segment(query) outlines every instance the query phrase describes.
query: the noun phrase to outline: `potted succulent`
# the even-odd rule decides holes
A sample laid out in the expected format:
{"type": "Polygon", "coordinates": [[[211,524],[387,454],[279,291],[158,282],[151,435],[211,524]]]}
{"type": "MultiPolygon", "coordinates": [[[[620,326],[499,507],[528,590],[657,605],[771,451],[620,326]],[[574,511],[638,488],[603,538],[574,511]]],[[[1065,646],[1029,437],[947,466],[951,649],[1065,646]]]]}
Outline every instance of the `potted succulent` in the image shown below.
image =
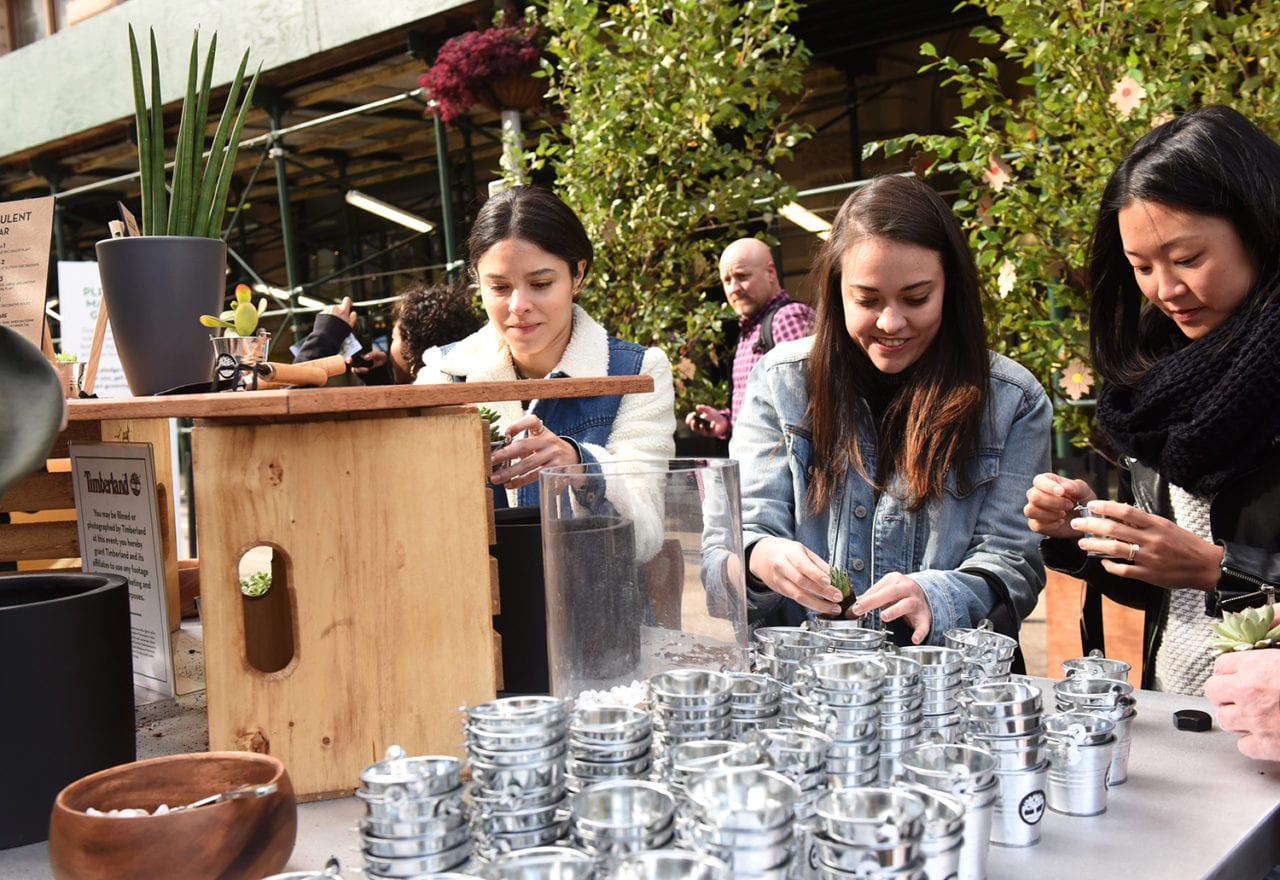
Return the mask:
{"type": "Polygon", "coordinates": [[[55,354],[54,365],[58,373],[66,398],[78,398],[81,390],[81,379],[85,365],[79,361],[77,354],[70,352],[60,352],[55,354]]]}
{"type": "Polygon", "coordinates": [[[251,289],[242,283],[236,286],[228,308],[216,316],[207,314],[201,315],[199,321],[204,327],[223,330],[222,336],[210,337],[215,355],[214,376],[214,388],[225,386],[240,388],[246,384],[243,380],[244,372],[250,373],[250,387],[257,387],[255,366],[265,361],[270,334],[258,327],[260,316],[268,306],[265,296],[254,306],[251,289]]]}
{"type": "Polygon", "coordinates": [[[214,355],[197,320],[199,315],[217,310],[224,292],[227,248],[220,235],[240,140],[259,74],[243,86],[249,53],[243,54],[211,142],[206,142],[217,40],[211,37],[201,73],[198,32],[193,36],[187,81],[171,169],[167,169],[159,58],[154,31],[150,35],[150,94],[144,81],[137,40],[130,26],[129,35],[142,196],[141,235],[103,240],[96,245],[105,298],[121,363],[133,394],[142,395],[209,382],[214,355]]]}

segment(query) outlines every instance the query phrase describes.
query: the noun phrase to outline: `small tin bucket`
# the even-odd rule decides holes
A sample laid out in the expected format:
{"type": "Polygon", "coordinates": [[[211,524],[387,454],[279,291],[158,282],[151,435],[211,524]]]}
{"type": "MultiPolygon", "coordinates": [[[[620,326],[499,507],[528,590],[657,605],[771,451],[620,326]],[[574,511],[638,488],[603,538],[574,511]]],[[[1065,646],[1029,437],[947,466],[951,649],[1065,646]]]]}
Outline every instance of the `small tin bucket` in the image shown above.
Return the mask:
{"type": "Polygon", "coordinates": [[[1106,679],[1116,681],[1128,681],[1128,675],[1131,669],[1131,665],[1125,661],[1091,655],[1087,657],[1075,658],[1065,660],[1060,664],[1066,678],[1077,676],[1106,679]]]}
{"type": "Polygon", "coordinates": [[[990,839],[992,844],[1008,847],[1026,847],[1038,844],[1041,838],[1041,821],[1046,809],[1046,799],[1045,788],[1049,763],[1045,761],[1037,766],[1024,769],[996,771],[998,793],[994,809],[990,839]]]}
{"type": "Polygon", "coordinates": [[[1108,775],[1115,744],[1115,723],[1107,718],[1089,713],[1070,712],[1047,716],[1045,720],[1050,765],[1046,791],[1048,808],[1056,812],[1078,816],[1096,815],[1105,812],[1107,804],[1108,775]]]}

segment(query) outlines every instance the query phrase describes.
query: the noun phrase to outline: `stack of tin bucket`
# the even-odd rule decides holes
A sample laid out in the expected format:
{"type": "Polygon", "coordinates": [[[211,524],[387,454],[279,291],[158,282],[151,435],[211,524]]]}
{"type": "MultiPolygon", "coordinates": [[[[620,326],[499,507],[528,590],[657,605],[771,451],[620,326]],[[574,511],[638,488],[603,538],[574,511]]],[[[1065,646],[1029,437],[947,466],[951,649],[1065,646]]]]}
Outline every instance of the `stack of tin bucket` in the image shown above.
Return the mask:
{"type": "Polygon", "coordinates": [[[1059,711],[1085,711],[1104,715],[1115,723],[1115,744],[1109,771],[1109,786],[1123,784],[1127,779],[1127,769],[1131,743],[1131,726],[1137,710],[1131,683],[1121,680],[1074,675],[1054,684],[1055,707],[1059,711]]]}
{"type": "Polygon", "coordinates": [[[568,719],[568,755],[566,763],[566,779],[569,792],[574,793],[596,782],[620,778],[647,779],[651,766],[652,726],[649,713],[633,707],[611,706],[576,707],[568,719]]]}
{"type": "Polygon", "coordinates": [[[1040,689],[1028,681],[987,682],[965,688],[960,697],[965,741],[988,751],[995,760],[998,792],[991,834],[991,843],[1014,847],[1030,846],[1038,843],[1041,836],[1041,823],[1046,807],[1045,788],[1048,766],[1042,716],[1042,699],[1040,689]]]}
{"type": "Polygon", "coordinates": [[[399,746],[391,746],[384,761],[370,765],[360,775],[361,787],[354,793],[366,805],[366,814],[360,823],[366,874],[371,878],[400,877],[448,870],[466,862],[472,852],[461,779],[462,761],[450,756],[407,757],[399,746]]]}
{"type": "Polygon", "coordinates": [[[819,829],[814,834],[819,879],[829,880],[924,880],[924,858],[921,848],[925,823],[925,806],[920,798],[903,788],[862,787],[827,791],[818,800],[819,829]]]}
{"type": "Polygon", "coordinates": [[[829,654],[810,657],[801,662],[796,672],[795,690],[798,700],[796,715],[798,728],[823,733],[833,741],[827,759],[828,783],[834,787],[852,787],[872,785],[878,782],[880,773],[880,714],[886,667],[880,653],[867,652],[855,654],[829,654]]]}
{"type": "Polygon", "coordinates": [[[554,843],[564,831],[564,822],[558,813],[566,797],[567,702],[550,696],[523,696],[502,698],[466,709],[466,742],[472,779],[470,796],[472,830],[477,856],[487,860],[499,854],[554,843]]]}
{"type": "Polygon", "coordinates": [[[731,704],[731,734],[734,739],[745,740],[751,732],[761,728],[775,727],[779,722],[781,714],[782,691],[780,683],[768,675],[738,672],[730,674],[733,680],[731,704]]]}
{"type": "Polygon", "coordinates": [[[960,742],[961,734],[957,699],[963,687],[964,656],[958,649],[936,646],[916,645],[899,648],[900,654],[919,663],[921,667],[922,699],[921,742],[960,742]]]}
{"type": "Polygon", "coordinates": [[[880,658],[886,669],[882,691],[879,732],[880,744],[879,785],[887,785],[899,773],[898,758],[903,752],[917,745],[922,728],[923,716],[923,687],[920,663],[915,660],[899,654],[885,654],[880,658]]]}
{"type": "Polygon", "coordinates": [[[600,867],[607,869],[623,858],[644,851],[664,848],[670,844],[675,834],[675,800],[666,787],[654,783],[636,780],[621,779],[593,784],[574,795],[570,801],[570,840],[573,845],[595,856],[600,867]]]}
{"type": "Polygon", "coordinates": [[[728,674],[702,669],[674,669],[653,675],[647,680],[653,732],[653,759],[658,778],[670,778],[670,749],[682,743],[703,740],[728,740],[732,730],[731,707],[733,680],[728,674]]]}
{"type": "Polygon", "coordinates": [[[733,877],[742,880],[789,880],[795,852],[795,806],[800,796],[795,783],[778,772],[752,767],[730,767],[706,772],[688,781],[686,791],[689,820],[681,825],[683,843],[698,851],[719,858],[729,865],[733,877]]]}
{"type": "Polygon", "coordinates": [[[957,880],[986,880],[992,824],[998,785],[995,774],[997,761],[981,747],[964,744],[923,744],[901,756],[902,781],[909,784],[918,784],[954,795],[964,806],[963,843],[960,852],[957,880]]]}

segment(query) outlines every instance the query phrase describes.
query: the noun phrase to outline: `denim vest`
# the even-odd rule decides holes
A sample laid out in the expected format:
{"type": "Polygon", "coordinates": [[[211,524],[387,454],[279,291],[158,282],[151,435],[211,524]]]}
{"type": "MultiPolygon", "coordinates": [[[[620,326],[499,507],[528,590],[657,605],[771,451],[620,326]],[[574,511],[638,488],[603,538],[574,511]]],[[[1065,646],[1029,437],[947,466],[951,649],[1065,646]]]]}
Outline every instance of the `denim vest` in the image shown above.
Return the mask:
{"type": "MultiPolygon", "coordinates": [[[[580,459],[584,464],[595,463],[595,458],[583,444],[605,446],[612,431],[614,421],[622,399],[621,394],[604,396],[544,399],[535,401],[529,412],[538,415],[545,425],[558,435],[573,442],[578,449],[580,459]]],[[[608,376],[634,376],[640,373],[647,348],[641,345],[609,337],[609,355],[608,376]]],[[[538,482],[517,489],[518,506],[538,506],[540,497],[538,482]]],[[[506,491],[493,485],[495,508],[507,508],[506,491]]],[[[566,373],[556,370],[546,378],[567,378],[566,373]]],[[[465,382],[467,377],[454,374],[450,379],[455,382],[465,382]]],[[[457,343],[451,343],[440,348],[445,354],[457,343]]]]}

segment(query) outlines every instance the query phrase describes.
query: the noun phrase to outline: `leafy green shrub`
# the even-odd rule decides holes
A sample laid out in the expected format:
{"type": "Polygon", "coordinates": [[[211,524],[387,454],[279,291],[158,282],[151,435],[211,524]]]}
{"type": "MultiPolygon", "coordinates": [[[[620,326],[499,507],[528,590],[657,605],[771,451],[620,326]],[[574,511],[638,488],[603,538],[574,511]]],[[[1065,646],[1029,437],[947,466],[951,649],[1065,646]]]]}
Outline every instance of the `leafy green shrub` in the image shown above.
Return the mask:
{"type": "Polygon", "coordinates": [[[727,390],[705,361],[723,341],[722,323],[734,319],[715,283],[719,251],[746,231],[749,220],[790,200],[794,192],[773,168],[809,133],[789,118],[780,97],[798,93],[809,54],[789,30],[799,11],[799,0],[747,0],[602,3],[592,0],[543,0],[539,24],[548,37],[546,70],[553,80],[547,97],[563,109],[563,121],[537,147],[534,162],[555,169],[558,192],[579,214],[597,246],[595,263],[582,295],[582,305],[617,337],[663,347],[676,367],[677,407],[726,399],[727,390]]]}

